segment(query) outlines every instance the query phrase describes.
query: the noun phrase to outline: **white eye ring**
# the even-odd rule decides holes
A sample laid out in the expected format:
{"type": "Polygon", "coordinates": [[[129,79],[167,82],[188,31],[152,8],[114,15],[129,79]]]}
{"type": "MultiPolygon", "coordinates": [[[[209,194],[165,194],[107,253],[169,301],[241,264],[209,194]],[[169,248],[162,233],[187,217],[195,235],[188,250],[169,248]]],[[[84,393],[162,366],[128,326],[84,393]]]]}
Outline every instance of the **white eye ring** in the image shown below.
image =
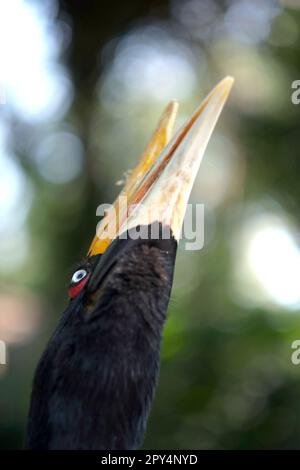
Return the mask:
{"type": "Polygon", "coordinates": [[[88,272],[84,269],[81,269],[77,271],[73,274],[71,281],[73,283],[77,283],[84,279],[86,277],[87,273],[88,272]]]}

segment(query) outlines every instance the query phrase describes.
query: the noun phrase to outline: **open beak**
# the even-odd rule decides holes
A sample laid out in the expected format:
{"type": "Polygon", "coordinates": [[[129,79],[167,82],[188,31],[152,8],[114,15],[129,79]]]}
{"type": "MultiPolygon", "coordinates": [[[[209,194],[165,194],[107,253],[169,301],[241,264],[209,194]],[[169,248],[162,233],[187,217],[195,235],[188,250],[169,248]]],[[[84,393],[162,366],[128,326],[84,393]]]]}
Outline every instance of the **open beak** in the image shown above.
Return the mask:
{"type": "Polygon", "coordinates": [[[234,80],[230,77],[226,77],[216,86],[170,141],[171,135],[177,112],[178,106],[176,102],[171,102],[165,111],[155,132],[137,166],[132,172],[119,196],[98,225],[96,235],[90,247],[88,255],[92,256],[104,253],[113,240],[129,229],[142,225],[147,225],[157,221],[170,228],[174,237],[178,240],[180,236],[182,224],[191,190],[207,145],[217,121],[230,92],[234,80]]]}

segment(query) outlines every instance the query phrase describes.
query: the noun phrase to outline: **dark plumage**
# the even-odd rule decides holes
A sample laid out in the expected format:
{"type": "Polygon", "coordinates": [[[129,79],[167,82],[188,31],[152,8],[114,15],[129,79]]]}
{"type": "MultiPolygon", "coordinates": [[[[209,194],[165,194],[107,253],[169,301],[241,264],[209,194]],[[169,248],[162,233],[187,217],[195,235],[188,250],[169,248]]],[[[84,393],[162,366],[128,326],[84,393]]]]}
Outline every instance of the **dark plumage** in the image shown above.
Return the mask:
{"type": "Polygon", "coordinates": [[[78,296],[69,303],[40,361],[34,379],[27,434],[27,447],[33,449],[134,449],[141,445],[158,375],[161,337],[171,291],[177,243],[172,236],[170,240],[115,240],[104,255],[94,257],[83,267],[91,272],[91,277],[78,296]]]}
{"type": "Polygon", "coordinates": [[[39,363],[35,376],[28,422],[27,447],[33,449],[134,449],[141,445],[158,375],[161,337],[171,291],[176,251],[188,199],[206,146],[234,81],[228,76],[217,85],[170,141],[170,136],[177,110],[176,102],[171,102],[164,112],[157,128],[140,161],[129,177],[120,195],[101,221],[89,250],[88,260],[73,276],[69,291],[71,300],[39,363]],[[117,236],[125,227],[132,227],[126,239],[117,236]],[[113,233],[108,236],[105,229],[116,221],[113,233]],[[137,233],[145,235],[148,229],[148,236],[143,239],[137,233]]]}

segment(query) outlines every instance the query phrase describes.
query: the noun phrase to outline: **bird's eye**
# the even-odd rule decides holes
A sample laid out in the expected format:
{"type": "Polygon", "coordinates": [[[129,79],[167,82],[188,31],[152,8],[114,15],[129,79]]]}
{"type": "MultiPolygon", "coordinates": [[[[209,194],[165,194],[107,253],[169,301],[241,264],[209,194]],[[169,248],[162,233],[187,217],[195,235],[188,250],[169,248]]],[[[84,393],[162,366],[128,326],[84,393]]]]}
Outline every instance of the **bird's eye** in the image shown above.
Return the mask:
{"type": "Polygon", "coordinates": [[[68,292],[71,299],[75,298],[86,284],[90,276],[90,272],[85,269],[82,269],[78,270],[73,274],[68,292]]]}
{"type": "Polygon", "coordinates": [[[86,277],[87,273],[88,272],[84,269],[80,269],[73,274],[71,282],[73,283],[77,283],[79,282],[86,277]]]}

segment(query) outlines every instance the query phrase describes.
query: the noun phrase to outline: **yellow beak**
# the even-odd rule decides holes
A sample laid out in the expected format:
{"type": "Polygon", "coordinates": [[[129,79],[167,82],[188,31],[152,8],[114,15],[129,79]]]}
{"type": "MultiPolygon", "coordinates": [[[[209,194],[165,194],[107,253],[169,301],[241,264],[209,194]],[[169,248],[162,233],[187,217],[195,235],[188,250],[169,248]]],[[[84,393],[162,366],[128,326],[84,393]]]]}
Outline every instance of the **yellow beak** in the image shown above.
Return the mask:
{"type": "Polygon", "coordinates": [[[104,253],[112,241],[124,231],[139,225],[148,225],[156,220],[170,227],[175,238],[179,238],[188,199],[204,153],[219,116],[227,99],[234,81],[232,77],[226,77],[216,86],[179,130],[171,140],[171,136],[178,108],[177,102],[171,102],[163,113],[159,124],[137,166],[132,172],[125,186],[116,200],[98,225],[96,235],[87,254],[91,256],[104,253]]]}

